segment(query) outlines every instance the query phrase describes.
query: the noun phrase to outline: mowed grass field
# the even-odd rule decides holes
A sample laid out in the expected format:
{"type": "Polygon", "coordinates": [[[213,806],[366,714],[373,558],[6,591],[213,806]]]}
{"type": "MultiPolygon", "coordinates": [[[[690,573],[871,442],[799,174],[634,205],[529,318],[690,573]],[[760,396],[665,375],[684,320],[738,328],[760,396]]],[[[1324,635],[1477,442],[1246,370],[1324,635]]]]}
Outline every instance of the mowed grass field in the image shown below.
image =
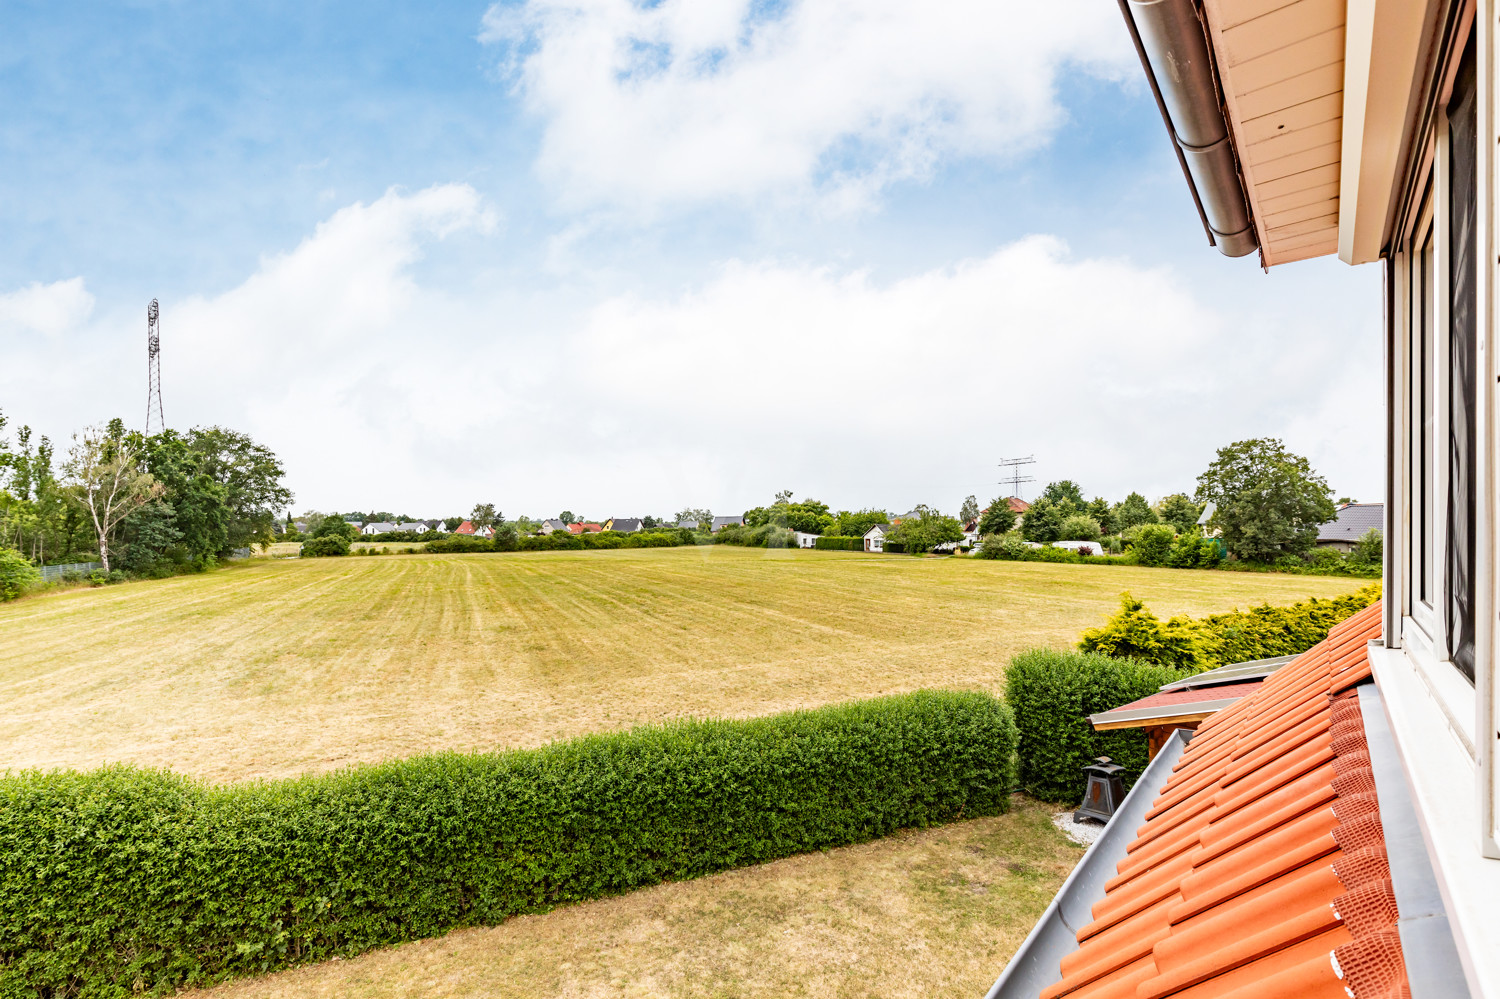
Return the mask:
{"type": "Polygon", "coordinates": [[[1008,657],[1030,646],[1069,647],[1083,628],[1102,622],[1127,588],[1160,614],[1202,614],[1266,601],[1280,603],[1352,591],[1364,581],[1329,578],[714,547],[483,555],[410,555],[297,560],[252,560],[215,573],[39,596],[0,606],[0,768],[89,767],[116,761],[167,767],[215,780],[282,776],[425,752],[535,746],[561,737],[683,716],[748,716],[929,686],[1001,690],[1008,657]]]}

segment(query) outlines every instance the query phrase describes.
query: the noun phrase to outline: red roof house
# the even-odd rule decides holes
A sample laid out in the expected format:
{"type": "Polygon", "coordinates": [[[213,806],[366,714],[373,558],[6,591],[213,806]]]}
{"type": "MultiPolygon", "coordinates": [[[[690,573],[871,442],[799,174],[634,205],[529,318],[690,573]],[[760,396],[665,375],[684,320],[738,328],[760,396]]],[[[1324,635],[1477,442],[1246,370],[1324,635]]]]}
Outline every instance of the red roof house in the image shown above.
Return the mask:
{"type": "Polygon", "coordinates": [[[465,535],[474,535],[475,529],[471,521],[465,520],[457,527],[453,533],[465,535]]]}

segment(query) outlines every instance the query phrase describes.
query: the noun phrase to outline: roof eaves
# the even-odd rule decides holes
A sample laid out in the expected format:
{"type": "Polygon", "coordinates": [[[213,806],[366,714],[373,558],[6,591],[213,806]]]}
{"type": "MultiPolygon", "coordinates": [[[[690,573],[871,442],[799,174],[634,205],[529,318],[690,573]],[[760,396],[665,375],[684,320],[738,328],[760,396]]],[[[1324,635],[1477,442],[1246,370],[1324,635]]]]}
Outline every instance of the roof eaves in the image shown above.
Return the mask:
{"type": "Polygon", "coordinates": [[[1061,980],[1060,964],[1063,957],[1079,949],[1077,932],[1092,921],[1092,907],[1106,896],[1106,887],[1126,853],[1153,802],[1169,778],[1193,733],[1178,729],[1154,757],[1101,834],[1074,869],[1035,926],[987,994],[985,999],[1033,999],[1046,987],[1061,980]]]}
{"type": "Polygon", "coordinates": [[[1235,704],[1241,699],[1237,697],[1167,704],[1122,710],[1117,709],[1088,716],[1090,723],[1097,730],[1140,727],[1150,724],[1166,724],[1172,721],[1194,721],[1235,704]]]}
{"type": "Polygon", "coordinates": [[[1470,996],[1469,990],[1411,796],[1378,689],[1374,683],[1365,683],[1357,688],[1377,797],[1392,885],[1399,913],[1396,928],[1400,935],[1412,999],[1470,996]]]}

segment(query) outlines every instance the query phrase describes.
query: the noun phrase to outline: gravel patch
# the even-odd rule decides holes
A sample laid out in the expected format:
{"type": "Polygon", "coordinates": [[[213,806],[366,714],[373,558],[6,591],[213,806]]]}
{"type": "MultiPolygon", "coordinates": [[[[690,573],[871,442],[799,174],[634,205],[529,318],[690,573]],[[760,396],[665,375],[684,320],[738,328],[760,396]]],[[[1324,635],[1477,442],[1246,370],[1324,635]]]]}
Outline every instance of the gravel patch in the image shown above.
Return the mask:
{"type": "Polygon", "coordinates": [[[1104,823],[1090,819],[1075,821],[1073,811],[1069,810],[1052,814],[1053,824],[1074,842],[1080,845],[1088,846],[1093,844],[1106,828],[1104,823]]]}

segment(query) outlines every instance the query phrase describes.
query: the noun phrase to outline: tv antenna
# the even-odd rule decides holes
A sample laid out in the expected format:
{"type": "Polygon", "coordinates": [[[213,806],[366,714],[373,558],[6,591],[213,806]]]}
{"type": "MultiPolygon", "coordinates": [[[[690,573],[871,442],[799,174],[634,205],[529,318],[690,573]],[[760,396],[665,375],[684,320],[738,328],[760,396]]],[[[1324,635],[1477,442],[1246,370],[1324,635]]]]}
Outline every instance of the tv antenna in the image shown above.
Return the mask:
{"type": "Polygon", "coordinates": [[[148,387],[145,434],[150,437],[153,405],[154,406],[160,432],[166,429],[162,408],[160,362],[159,363],[160,343],[159,302],[153,297],[147,308],[148,387]]]}
{"type": "Polygon", "coordinates": [[[1004,470],[1002,474],[1008,476],[999,481],[1003,485],[1009,482],[1012,486],[1012,495],[1021,499],[1020,490],[1021,484],[1035,481],[1034,476],[1021,474],[1022,467],[1029,464],[1033,464],[1036,460],[1034,456],[1021,457],[1006,459],[999,462],[999,467],[1004,470]]]}

